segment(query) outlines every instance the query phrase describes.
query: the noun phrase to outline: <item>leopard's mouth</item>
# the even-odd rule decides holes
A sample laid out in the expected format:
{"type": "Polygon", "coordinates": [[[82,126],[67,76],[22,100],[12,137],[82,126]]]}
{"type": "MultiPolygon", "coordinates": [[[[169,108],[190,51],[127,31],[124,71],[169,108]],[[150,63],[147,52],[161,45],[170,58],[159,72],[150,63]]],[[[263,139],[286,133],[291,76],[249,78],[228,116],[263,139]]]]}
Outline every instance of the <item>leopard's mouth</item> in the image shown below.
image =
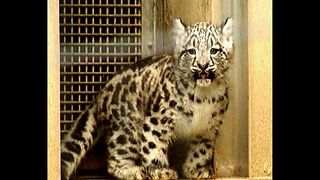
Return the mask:
{"type": "Polygon", "coordinates": [[[211,81],[215,79],[216,77],[215,73],[211,71],[202,71],[200,72],[194,73],[194,77],[195,81],[199,80],[203,80],[207,79],[211,80],[211,81]]]}
{"type": "Polygon", "coordinates": [[[211,71],[203,71],[195,73],[194,74],[194,79],[197,85],[203,87],[208,87],[211,83],[216,77],[215,73],[211,71]]]}

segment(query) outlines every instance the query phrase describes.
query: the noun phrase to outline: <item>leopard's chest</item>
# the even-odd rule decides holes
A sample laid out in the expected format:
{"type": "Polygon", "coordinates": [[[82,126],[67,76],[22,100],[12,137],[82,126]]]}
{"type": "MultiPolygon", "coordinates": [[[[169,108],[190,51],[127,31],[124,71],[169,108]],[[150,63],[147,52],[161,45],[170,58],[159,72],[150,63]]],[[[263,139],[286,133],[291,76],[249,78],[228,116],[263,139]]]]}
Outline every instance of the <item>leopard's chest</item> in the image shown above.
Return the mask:
{"type": "Polygon", "coordinates": [[[195,101],[189,101],[185,102],[184,107],[185,107],[185,111],[190,112],[192,112],[192,116],[188,116],[184,113],[178,113],[178,114],[175,126],[175,134],[177,138],[182,139],[193,137],[199,135],[209,133],[211,133],[210,130],[216,123],[214,122],[217,117],[213,117],[212,114],[219,111],[222,107],[223,106],[221,102],[214,102],[214,104],[211,100],[207,100],[205,101],[200,103],[195,101]]]}

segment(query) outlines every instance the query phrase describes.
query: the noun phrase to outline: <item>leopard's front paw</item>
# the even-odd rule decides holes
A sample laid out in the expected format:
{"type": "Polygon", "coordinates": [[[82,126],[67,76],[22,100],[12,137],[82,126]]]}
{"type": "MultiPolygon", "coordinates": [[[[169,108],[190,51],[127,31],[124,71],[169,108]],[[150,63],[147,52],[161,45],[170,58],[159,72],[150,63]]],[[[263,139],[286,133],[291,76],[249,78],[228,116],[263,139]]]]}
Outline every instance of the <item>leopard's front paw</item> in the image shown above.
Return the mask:
{"type": "Polygon", "coordinates": [[[213,173],[213,172],[212,168],[203,167],[201,168],[197,168],[191,169],[187,171],[185,171],[185,175],[187,178],[198,179],[210,179],[214,178],[213,173]]]}
{"type": "Polygon", "coordinates": [[[150,179],[162,179],[160,180],[165,179],[177,179],[178,177],[177,172],[173,170],[168,168],[161,168],[159,169],[154,169],[150,170],[149,175],[150,179]]]}

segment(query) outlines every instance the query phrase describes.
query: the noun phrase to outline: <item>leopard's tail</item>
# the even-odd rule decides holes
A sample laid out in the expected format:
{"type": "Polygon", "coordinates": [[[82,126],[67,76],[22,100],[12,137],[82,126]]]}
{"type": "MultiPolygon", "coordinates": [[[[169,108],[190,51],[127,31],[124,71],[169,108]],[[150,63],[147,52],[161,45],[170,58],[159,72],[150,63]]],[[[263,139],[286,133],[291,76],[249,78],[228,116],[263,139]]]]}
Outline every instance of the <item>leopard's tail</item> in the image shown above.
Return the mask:
{"type": "Polygon", "coordinates": [[[96,117],[96,113],[97,109],[95,105],[89,107],[79,116],[70,132],[66,135],[62,141],[61,146],[61,180],[68,180],[70,176],[75,170],[79,164],[82,158],[90,148],[94,145],[97,140],[99,136],[98,131],[99,131],[97,127],[98,122],[96,117]]]}

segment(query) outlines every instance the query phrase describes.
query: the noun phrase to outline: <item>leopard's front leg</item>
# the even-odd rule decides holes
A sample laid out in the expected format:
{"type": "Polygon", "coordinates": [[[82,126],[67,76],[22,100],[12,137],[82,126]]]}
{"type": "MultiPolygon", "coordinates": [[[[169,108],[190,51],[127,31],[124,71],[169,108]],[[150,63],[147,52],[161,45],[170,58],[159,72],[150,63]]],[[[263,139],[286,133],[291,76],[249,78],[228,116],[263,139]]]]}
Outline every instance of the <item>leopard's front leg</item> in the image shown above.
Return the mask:
{"type": "Polygon", "coordinates": [[[173,131],[174,123],[173,119],[167,116],[163,116],[155,117],[157,116],[148,117],[143,125],[143,133],[141,133],[141,138],[142,142],[141,147],[143,158],[142,164],[146,167],[148,175],[150,179],[177,179],[177,173],[173,170],[169,168],[168,154],[168,147],[172,139],[173,135],[173,131]]]}
{"type": "Polygon", "coordinates": [[[183,172],[185,177],[190,178],[213,178],[213,156],[214,152],[213,145],[215,143],[207,138],[202,137],[198,137],[191,140],[191,147],[187,155],[187,157],[183,166],[183,172]]]}

